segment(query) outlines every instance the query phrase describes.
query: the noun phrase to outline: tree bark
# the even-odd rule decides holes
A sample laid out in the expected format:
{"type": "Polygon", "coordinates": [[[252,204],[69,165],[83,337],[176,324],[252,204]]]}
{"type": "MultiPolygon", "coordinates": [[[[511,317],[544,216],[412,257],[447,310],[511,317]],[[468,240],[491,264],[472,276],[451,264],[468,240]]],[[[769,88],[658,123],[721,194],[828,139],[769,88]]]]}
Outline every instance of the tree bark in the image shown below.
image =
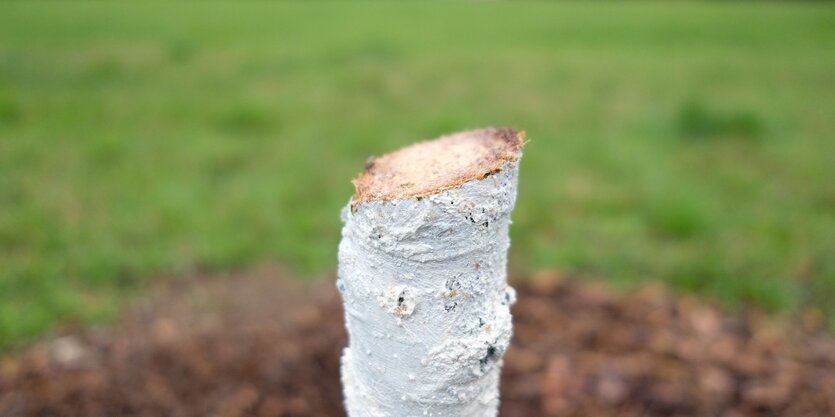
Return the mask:
{"type": "Polygon", "coordinates": [[[366,170],[355,183],[358,192],[341,214],[344,224],[339,251],[338,288],[343,297],[349,342],[342,355],[342,378],[347,412],[350,417],[496,416],[499,403],[498,387],[503,355],[512,336],[510,306],[515,300],[515,292],[506,283],[509,217],[515,203],[519,159],[524,136],[509,129],[483,129],[418,144],[370,162],[366,170]]]}

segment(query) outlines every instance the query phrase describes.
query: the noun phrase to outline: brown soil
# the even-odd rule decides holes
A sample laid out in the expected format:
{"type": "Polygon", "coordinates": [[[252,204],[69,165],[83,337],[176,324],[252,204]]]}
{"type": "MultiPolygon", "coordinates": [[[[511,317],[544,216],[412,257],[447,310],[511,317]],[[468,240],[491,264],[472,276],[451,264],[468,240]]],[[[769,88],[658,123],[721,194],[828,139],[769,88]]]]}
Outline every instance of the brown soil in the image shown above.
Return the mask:
{"type": "Polygon", "coordinates": [[[501,170],[505,162],[517,159],[524,142],[524,133],[507,128],[488,128],[458,133],[433,140],[417,143],[377,158],[370,158],[363,173],[353,181],[356,191],[353,202],[401,199],[425,196],[449,189],[459,187],[467,181],[483,178],[491,173],[501,170]]]}
{"type": "MultiPolygon", "coordinates": [[[[306,287],[290,283],[277,268],[268,268],[258,272],[219,279],[192,279],[135,308],[115,329],[83,331],[44,341],[21,353],[0,360],[0,416],[343,416],[338,367],[340,350],[345,343],[340,300],[330,281],[306,287]]],[[[603,287],[544,274],[516,285],[519,300],[514,308],[515,336],[506,358],[502,384],[502,416],[835,416],[835,341],[819,331],[812,318],[790,328],[756,315],[730,316],[688,298],[676,298],[652,286],[627,296],[613,295],[603,287]]]]}

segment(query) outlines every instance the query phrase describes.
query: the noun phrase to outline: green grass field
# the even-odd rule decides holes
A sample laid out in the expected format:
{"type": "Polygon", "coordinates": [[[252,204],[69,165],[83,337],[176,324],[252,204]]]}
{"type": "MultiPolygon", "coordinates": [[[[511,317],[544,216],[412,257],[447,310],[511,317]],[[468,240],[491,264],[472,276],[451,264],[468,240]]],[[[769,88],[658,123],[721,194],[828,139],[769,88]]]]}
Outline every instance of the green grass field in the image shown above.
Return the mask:
{"type": "Polygon", "coordinates": [[[196,271],[229,270],[276,260],[309,277],[333,273],[340,227],[339,211],[352,193],[350,182],[368,156],[443,133],[491,125],[508,125],[526,130],[529,137],[512,231],[511,270],[521,275],[546,267],[587,277],[600,277],[625,286],[654,279],[725,302],[730,307],[752,304],[772,311],[804,311],[835,318],[835,7],[825,4],[582,4],[258,3],[167,4],[25,2],[0,4],[0,346],[12,346],[59,324],[110,318],[125,300],[155,278],[188,276],[196,271]]]}

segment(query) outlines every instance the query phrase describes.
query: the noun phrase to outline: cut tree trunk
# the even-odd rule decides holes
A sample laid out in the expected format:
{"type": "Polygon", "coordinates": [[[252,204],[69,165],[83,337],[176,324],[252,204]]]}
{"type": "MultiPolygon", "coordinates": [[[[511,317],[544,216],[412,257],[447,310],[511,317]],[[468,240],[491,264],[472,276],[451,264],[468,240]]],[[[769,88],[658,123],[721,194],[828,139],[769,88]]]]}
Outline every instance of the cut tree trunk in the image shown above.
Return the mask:
{"type": "Polygon", "coordinates": [[[524,141],[522,132],[493,128],[460,133],[413,145],[368,162],[365,170],[355,182],[356,193],[342,214],[344,225],[339,251],[338,288],[343,296],[349,343],[342,355],[342,378],[347,412],[350,417],[496,416],[499,402],[498,386],[503,355],[509,344],[512,332],[510,306],[515,300],[515,293],[507,284],[506,275],[509,223],[516,196],[518,163],[524,141]]]}

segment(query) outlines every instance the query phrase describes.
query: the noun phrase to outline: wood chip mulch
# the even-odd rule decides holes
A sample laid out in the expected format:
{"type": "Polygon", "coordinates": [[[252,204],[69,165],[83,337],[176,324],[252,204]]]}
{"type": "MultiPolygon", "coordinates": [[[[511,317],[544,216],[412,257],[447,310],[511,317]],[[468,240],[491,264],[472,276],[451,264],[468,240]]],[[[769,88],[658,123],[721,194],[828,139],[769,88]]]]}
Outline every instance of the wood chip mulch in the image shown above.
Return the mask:
{"type": "MultiPolygon", "coordinates": [[[[343,416],[338,366],[340,350],[345,344],[341,302],[331,282],[302,287],[291,283],[274,267],[255,272],[218,279],[194,279],[137,306],[113,328],[80,330],[46,340],[0,359],[0,416],[167,416],[265,416],[343,416]]],[[[675,297],[652,285],[629,295],[615,295],[600,284],[560,279],[554,274],[543,274],[517,283],[518,301],[514,308],[515,335],[503,368],[501,417],[568,416],[835,416],[835,340],[813,320],[780,321],[753,313],[731,315],[688,297],[675,297]]]]}

